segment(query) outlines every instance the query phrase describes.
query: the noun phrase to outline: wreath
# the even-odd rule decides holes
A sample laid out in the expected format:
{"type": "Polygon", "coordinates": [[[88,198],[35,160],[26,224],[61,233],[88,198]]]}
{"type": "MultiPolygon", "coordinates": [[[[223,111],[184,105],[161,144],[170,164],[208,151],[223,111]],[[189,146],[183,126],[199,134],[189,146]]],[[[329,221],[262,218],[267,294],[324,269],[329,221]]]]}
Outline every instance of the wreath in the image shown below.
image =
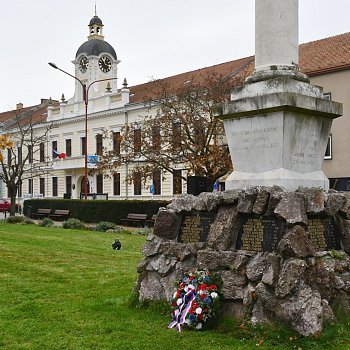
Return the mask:
{"type": "Polygon", "coordinates": [[[171,303],[171,310],[173,320],[168,326],[169,329],[175,327],[181,333],[181,326],[184,325],[190,328],[199,330],[203,328],[204,323],[213,318],[221,307],[221,294],[220,290],[222,285],[222,281],[218,275],[212,273],[207,270],[195,270],[197,271],[185,273],[184,278],[176,283],[177,289],[173,296],[171,303]]]}

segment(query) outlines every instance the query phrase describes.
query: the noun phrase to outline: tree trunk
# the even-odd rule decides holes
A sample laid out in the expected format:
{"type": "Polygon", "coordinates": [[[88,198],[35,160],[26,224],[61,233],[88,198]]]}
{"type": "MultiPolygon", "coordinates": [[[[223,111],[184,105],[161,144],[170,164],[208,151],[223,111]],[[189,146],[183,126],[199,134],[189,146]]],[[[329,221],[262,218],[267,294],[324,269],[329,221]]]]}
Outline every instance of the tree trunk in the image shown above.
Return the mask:
{"type": "Polygon", "coordinates": [[[15,189],[9,188],[10,203],[10,216],[15,216],[16,210],[16,206],[15,208],[16,202],[16,195],[17,189],[15,189]]]}

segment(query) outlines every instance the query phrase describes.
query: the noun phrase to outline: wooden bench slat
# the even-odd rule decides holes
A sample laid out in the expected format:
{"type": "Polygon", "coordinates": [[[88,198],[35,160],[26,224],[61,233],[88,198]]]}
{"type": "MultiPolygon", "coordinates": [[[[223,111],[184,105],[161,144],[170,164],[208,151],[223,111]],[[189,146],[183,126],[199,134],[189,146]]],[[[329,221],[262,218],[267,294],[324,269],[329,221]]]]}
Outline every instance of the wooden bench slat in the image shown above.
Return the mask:
{"type": "Polygon", "coordinates": [[[35,217],[42,217],[49,216],[50,212],[51,214],[51,209],[44,208],[40,208],[34,213],[32,213],[32,216],[35,217]]]}
{"type": "Polygon", "coordinates": [[[129,213],[125,219],[121,219],[122,222],[134,222],[143,224],[146,220],[147,218],[147,214],[131,213],[129,213]]]}
{"type": "Polygon", "coordinates": [[[53,219],[66,218],[68,218],[70,215],[70,210],[56,209],[53,214],[50,214],[49,217],[53,219]]]}

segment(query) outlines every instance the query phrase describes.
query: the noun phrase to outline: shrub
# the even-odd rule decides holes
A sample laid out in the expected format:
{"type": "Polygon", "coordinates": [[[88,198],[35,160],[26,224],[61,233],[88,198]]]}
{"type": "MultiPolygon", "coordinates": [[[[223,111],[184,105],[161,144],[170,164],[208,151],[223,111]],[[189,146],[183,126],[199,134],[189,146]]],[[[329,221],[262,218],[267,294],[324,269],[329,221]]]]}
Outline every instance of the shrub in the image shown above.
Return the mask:
{"type": "Polygon", "coordinates": [[[83,223],[78,219],[74,218],[71,218],[66,221],[63,222],[62,227],[66,229],[84,229],[85,227],[83,223]]]}
{"type": "Polygon", "coordinates": [[[145,235],[147,236],[153,232],[153,229],[151,228],[146,226],[146,227],[141,228],[137,230],[133,230],[129,232],[132,234],[139,235],[145,235]]]}
{"type": "Polygon", "coordinates": [[[96,226],[95,230],[98,231],[106,232],[108,230],[114,230],[116,226],[115,224],[107,221],[100,221],[96,226]]]}
{"type": "Polygon", "coordinates": [[[10,217],[6,219],[6,222],[13,224],[23,223],[25,219],[25,217],[23,216],[10,216],[10,217]]]}
{"type": "Polygon", "coordinates": [[[109,229],[105,232],[108,233],[120,233],[131,234],[130,230],[128,230],[125,228],[121,226],[115,226],[115,228],[111,229],[109,229]]]}
{"type": "Polygon", "coordinates": [[[52,220],[49,218],[45,218],[41,221],[40,225],[44,227],[53,227],[54,224],[53,220],[52,220]]]}
{"type": "Polygon", "coordinates": [[[23,224],[30,224],[28,225],[32,224],[36,224],[35,223],[32,219],[28,218],[25,218],[23,222],[23,224]]]}
{"type": "Polygon", "coordinates": [[[164,207],[168,205],[170,201],[144,200],[95,200],[61,199],[46,199],[29,199],[24,202],[24,213],[27,214],[28,212],[35,213],[39,208],[62,209],[70,210],[70,216],[73,218],[77,218],[83,222],[88,223],[97,223],[101,221],[112,222],[119,225],[123,222],[121,220],[126,218],[129,213],[138,213],[147,214],[150,219],[152,215],[157,214],[160,207],[164,207]]]}

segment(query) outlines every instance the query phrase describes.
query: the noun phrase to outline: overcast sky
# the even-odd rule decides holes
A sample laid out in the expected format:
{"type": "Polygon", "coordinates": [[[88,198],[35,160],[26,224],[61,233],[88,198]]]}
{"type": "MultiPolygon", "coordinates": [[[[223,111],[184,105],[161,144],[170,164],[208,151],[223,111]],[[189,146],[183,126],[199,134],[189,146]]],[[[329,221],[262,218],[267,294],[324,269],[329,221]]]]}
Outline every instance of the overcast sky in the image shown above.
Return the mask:
{"type": "MultiPolygon", "coordinates": [[[[97,0],[97,14],[103,21],[105,38],[115,49],[120,60],[118,76],[120,84],[125,76],[130,86],[147,82],[153,78],[161,78],[192,70],[225,62],[254,54],[254,0],[168,0],[97,0]]],[[[23,0],[2,1],[1,12],[1,35],[2,47],[0,57],[1,85],[0,112],[15,108],[16,103],[21,102],[26,106],[38,104],[41,98],[59,99],[62,93],[68,98],[73,95],[74,80],[48,66],[49,61],[74,74],[72,61],[79,46],[87,40],[88,30],[87,26],[94,13],[95,0],[37,0],[33,1],[23,0]]],[[[350,0],[300,0],[299,38],[302,43],[350,31],[349,15],[350,11],[350,0]]]]}

